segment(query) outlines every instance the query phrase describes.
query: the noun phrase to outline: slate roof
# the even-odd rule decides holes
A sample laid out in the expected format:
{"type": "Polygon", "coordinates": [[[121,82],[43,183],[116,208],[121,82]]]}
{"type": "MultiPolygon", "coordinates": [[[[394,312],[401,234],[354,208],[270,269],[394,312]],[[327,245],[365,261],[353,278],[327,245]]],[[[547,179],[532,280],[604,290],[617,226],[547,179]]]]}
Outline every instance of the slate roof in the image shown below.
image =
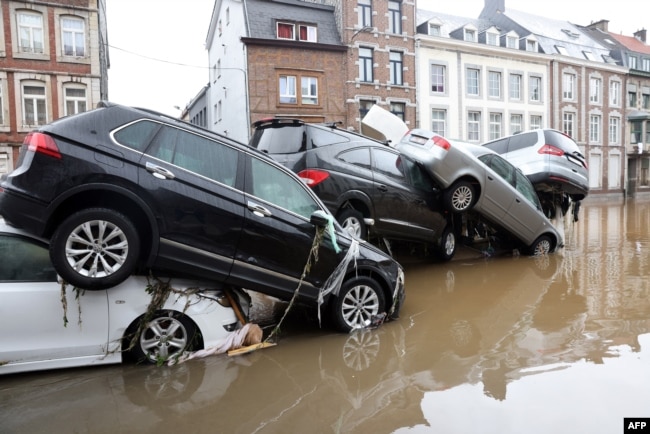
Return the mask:
{"type": "Polygon", "coordinates": [[[426,34],[428,33],[428,22],[433,19],[437,19],[441,24],[441,37],[450,37],[456,31],[468,25],[472,25],[478,29],[476,30],[480,33],[494,26],[492,22],[482,19],[477,19],[451,15],[427,10],[417,9],[416,21],[418,28],[418,32],[426,34]]]}
{"type": "Polygon", "coordinates": [[[334,12],[334,7],[326,5],[295,0],[246,0],[247,17],[250,31],[249,37],[260,39],[276,39],[276,22],[284,20],[291,22],[298,22],[317,26],[318,43],[324,44],[341,45],[341,39],[337,29],[334,12]]]}

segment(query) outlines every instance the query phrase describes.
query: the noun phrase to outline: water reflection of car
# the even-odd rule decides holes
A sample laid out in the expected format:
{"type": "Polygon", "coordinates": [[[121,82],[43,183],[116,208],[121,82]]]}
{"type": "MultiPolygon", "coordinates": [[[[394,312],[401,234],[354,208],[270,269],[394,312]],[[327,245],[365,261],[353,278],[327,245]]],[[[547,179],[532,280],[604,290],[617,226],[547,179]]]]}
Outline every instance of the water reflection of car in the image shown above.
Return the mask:
{"type": "Polygon", "coordinates": [[[297,119],[274,119],[256,121],[254,134],[249,145],[269,155],[295,172],[307,183],[336,217],[343,227],[359,238],[366,239],[380,238],[428,244],[441,259],[450,260],[455,252],[455,236],[440,205],[440,200],[433,190],[431,178],[410,159],[384,143],[356,133],[340,129],[334,124],[309,124],[297,119]]]}
{"type": "Polygon", "coordinates": [[[16,168],[0,183],[0,214],[11,224],[50,241],[50,257],[58,275],[73,286],[86,289],[104,289],[117,285],[132,274],[152,270],[172,276],[188,276],[261,292],[283,299],[291,299],[299,286],[297,302],[320,308],[339,329],[347,331],[366,324],[370,317],[391,310],[396,314],[404,291],[401,266],[386,254],[366,243],[359,244],[358,257],[342,270],[336,270],[354,241],[339,225],[333,225],[339,252],[331,236],[324,237],[318,252],[318,260],[302,280],[303,272],[318,230],[328,223],[329,211],[309,187],[288,169],[262,153],[226,137],[156,112],[101,102],[96,109],[59,119],[28,134],[24,141],[16,168]],[[340,286],[324,292],[324,283],[343,282],[340,286]],[[344,275],[342,280],[328,279],[336,272],[344,275]]]}
{"type": "MultiPolygon", "coordinates": [[[[119,363],[124,359],[156,363],[178,356],[184,351],[191,351],[219,344],[240,324],[224,293],[198,281],[177,279],[170,281],[172,292],[160,310],[147,313],[153,295],[147,291],[148,286],[156,284],[142,276],[133,276],[111,290],[79,291],[57,282],[57,275],[49,259],[47,244],[0,221],[0,328],[12,331],[3,335],[0,346],[0,374],[59,368],[119,363]]],[[[232,295],[237,297],[246,316],[251,298],[241,290],[233,290],[232,295]]]]}
{"type": "Polygon", "coordinates": [[[561,235],[544,215],[539,199],[531,183],[522,172],[496,153],[487,148],[458,142],[452,143],[443,137],[424,129],[416,129],[410,131],[396,147],[403,153],[410,156],[426,168],[443,192],[443,204],[453,213],[477,212],[492,224],[515,236],[528,254],[541,254],[551,252],[563,244],[561,235]]]}
{"type": "Polygon", "coordinates": [[[488,142],[481,145],[498,153],[519,169],[529,178],[538,192],[550,194],[566,193],[577,202],[587,196],[589,188],[587,163],[576,142],[569,136],[559,131],[551,129],[537,129],[520,133],[488,142]]]}

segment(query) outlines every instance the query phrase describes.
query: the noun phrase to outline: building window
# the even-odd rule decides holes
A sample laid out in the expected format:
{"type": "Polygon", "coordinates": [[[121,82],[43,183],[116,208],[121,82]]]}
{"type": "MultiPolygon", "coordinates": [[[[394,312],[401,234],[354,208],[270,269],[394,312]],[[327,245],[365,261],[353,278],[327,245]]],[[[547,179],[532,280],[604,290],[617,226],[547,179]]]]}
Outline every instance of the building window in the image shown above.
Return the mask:
{"type": "Polygon", "coordinates": [[[29,12],[21,11],[17,13],[17,17],[19,38],[19,52],[38,53],[42,54],[44,51],[44,41],[43,18],[41,14],[29,12]]]}
{"type": "Polygon", "coordinates": [[[558,45],[555,46],[557,52],[562,55],[568,56],[569,54],[567,50],[564,46],[558,45]]]}
{"type": "Polygon", "coordinates": [[[439,24],[429,23],[428,32],[429,35],[434,36],[441,36],[441,27],[439,24]]]}
{"type": "Polygon", "coordinates": [[[538,51],[537,46],[537,41],[531,40],[526,40],[526,51],[532,52],[536,52],[538,51]]]}
{"type": "Polygon", "coordinates": [[[523,131],[523,116],[520,114],[511,114],[510,119],[510,135],[523,131]]]}
{"type": "Polygon", "coordinates": [[[305,25],[299,25],[299,40],[302,41],[313,42],[317,42],[317,27],[313,26],[305,25]]]}
{"type": "Polygon", "coordinates": [[[488,74],[488,96],[495,98],[501,98],[501,72],[491,71],[488,74]]]}
{"type": "Polygon", "coordinates": [[[374,104],[375,106],[375,101],[371,100],[360,100],[359,103],[359,109],[360,119],[363,119],[365,116],[369,111],[374,104]]]}
{"type": "Polygon", "coordinates": [[[359,77],[360,81],[365,82],[373,82],[373,50],[369,48],[359,47],[359,77]]]}
{"type": "Polygon", "coordinates": [[[446,110],[440,109],[432,109],[432,132],[433,132],[442,136],[446,136],[446,110]]]}
{"type": "Polygon", "coordinates": [[[601,98],[601,94],[602,84],[601,79],[592,77],[590,80],[589,99],[591,103],[600,103],[601,98]]]}
{"type": "Polygon", "coordinates": [[[643,123],[640,121],[633,121],[632,123],[631,121],[630,136],[630,140],[632,144],[637,144],[642,142],[642,133],[643,123]]]}
{"type": "Polygon", "coordinates": [[[541,102],[541,93],[542,81],[540,77],[529,77],[529,97],[531,102],[541,102]]]}
{"type": "Polygon", "coordinates": [[[617,81],[613,81],[611,82],[610,83],[610,91],[609,96],[610,100],[610,104],[614,106],[620,106],[620,95],[621,83],[617,81]]]}
{"type": "Polygon", "coordinates": [[[468,115],[467,138],[470,141],[479,141],[481,136],[480,127],[481,116],[480,112],[469,112],[468,115]]]}
{"type": "Polygon", "coordinates": [[[390,112],[398,117],[403,121],[405,121],[405,103],[400,103],[392,102],[394,103],[390,103],[390,112]]]}
{"type": "Polygon", "coordinates": [[[470,42],[476,42],[476,30],[472,29],[465,29],[464,32],[464,40],[470,42]]]}
{"type": "Polygon", "coordinates": [[[628,107],[632,108],[636,108],[637,104],[637,95],[636,91],[629,91],[628,94],[628,107]]]}
{"type": "Polygon", "coordinates": [[[572,74],[565,73],[563,76],[563,99],[568,100],[573,100],[575,91],[575,81],[576,77],[572,74]]]}
{"type": "Polygon", "coordinates": [[[642,95],[642,108],[647,110],[650,109],[650,94],[644,93],[642,95]]]}
{"type": "Polygon", "coordinates": [[[574,120],[575,116],[574,113],[564,113],[563,116],[563,132],[569,136],[573,138],[574,136],[575,128],[575,124],[574,120]]]}
{"type": "Polygon", "coordinates": [[[507,36],[506,39],[506,47],[509,48],[516,49],[517,47],[517,37],[511,36],[507,36]]]}
{"type": "Polygon", "coordinates": [[[531,115],[530,118],[530,129],[538,129],[542,128],[542,116],[536,115],[531,115]]]}
{"type": "Polygon", "coordinates": [[[487,45],[498,46],[499,44],[498,40],[499,36],[498,34],[489,32],[487,33],[486,34],[486,41],[487,45]]]}
{"type": "Polygon", "coordinates": [[[590,118],[589,137],[591,143],[601,143],[601,115],[591,115],[590,118]]]}
{"type": "Polygon", "coordinates": [[[595,55],[590,51],[583,51],[583,54],[587,60],[596,61],[597,59],[595,55]]]}
{"type": "Polygon", "coordinates": [[[86,90],[85,88],[73,87],[64,87],[65,111],[65,115],[70,115],[80,113],[87,111],[86,90]]]}
{"type": "Polygon", "coordinates": [[[502,134],[502,113],[490,113],[489,124],[489,136],[488,140],[492,140],[500,138],[502,134]]]}
{"type": "Polygon", "coordinates": [[[390,68],[390,75],[389,80],[390,84],[395,85],[403,85],[403,62],[402,53],[398,52],[390,52],[389,56],[390,68]]]}
{"type": "Polygon", "coordinates": [[[629,61],[629,68],[632,69],[637,69],[637,57],[633,56],[630,56],[628,57],[629,61]]]}
{"type": "Polygon", "coordinates": [[[510,99],[515,100],[521,100],[521,88],[522,76],[518,74],[511,74],[509,82],[509,95],[510,99]]]}
{"type": "Polygon", "coordinates": [[[42,125],[46,123],[47,116],[46,107],[46,97],[45,88],[43,85],[35,83],[29,83],[22,86],[23,100],[23,108],[24,112],[23,121],[24,125],[42,125]]]}
{"type": "Polygon", "coordinates": [[[445,79],[446,71],[445,66],[441,65],[431,65],[431,91],[434,93],[445,93],[445,79]]]}
{"type": "Polygon", "coordinates": [[[295,25],[287,23],[283,23],[277,22],[277,38],[280,39],[295,40],[295,25]]]}
{"type": "Polygon", "coordinates": [[[280,103],[287,104],[297,104],[296,81],[296,76],[281,75],[279,79],[280,95],[280,103]]]}
{"type": "Polygon", "coordinates": [[[466,73],[467,77],[466,76],[467,82],[466,84],[467,88],[467,94],[473,96],[480,96],[480,69],[468,68],[466,73]]]}
{"type": "Polygon", "coordinates": [[[389,1],[388,2],[389,26],[388,33],[398,34],[402,34],[401,17],[401,1],[389,1]]]}
{"type": "Polygon", "coordinates": [[[82,19],[74,17],[61,17],[61,25],[63,49],[63,55],[80,57],[85,56],[85,24],[82,19]]]}
{"type": "Polygon", "coordinates": [[[372,15],[371,0],[358,0],[357,4],[358,16],[358,23],[359,27],[368,27],[372,26],[372,15]]]}
{"type": "Polygon", "coordinates": [[[620,118],[615,117],[611,117],[609,121],[609,144],[611,145],[616,144],[620,144],[620,118]]]}
{"type": "Polygon", "coordinates": [[[307,105],[318,105],[318,79],[315,77],[301,77],[301,103],[307,105]]]}
{"type": "Polygon", "coordinates": [[[650,59],[648,58],[643,58],[642,61],[642,70],[648,72],[650,72],[650,59]]]}

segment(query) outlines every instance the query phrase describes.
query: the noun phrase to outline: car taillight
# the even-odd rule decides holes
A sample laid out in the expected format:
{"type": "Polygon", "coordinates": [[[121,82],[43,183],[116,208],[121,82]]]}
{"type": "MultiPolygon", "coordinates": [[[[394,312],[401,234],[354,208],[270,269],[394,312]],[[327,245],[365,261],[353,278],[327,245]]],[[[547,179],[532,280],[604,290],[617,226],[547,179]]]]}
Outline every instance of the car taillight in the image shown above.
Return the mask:
{"type": "Polygon", "coordinates": [[[557,156],[564,156],[565,152],[561,149],[552,145],[546,144],[540,148],[538,152],[540,154],[547,154],[557,156]]]}
{"type": "Polygon", "coordinates": [[[432,138],[434,144],[444,149],[445,150],[449,150],[451,146],[449,142],[443,137],[438,135],[437,135],[432,138]]]}
{"type": "Polygon", "coordinates": [[[329,177],[329,173],[325,171],[319,170],[309,169],[299,171],[298,175],[308,186],[313,187],[319,184],[325,180],[329,177]]]}
{"type": "Polygon", "coordinates": [[[27,146],[29,151],[40,153],[59,159],[61,159],[61,155],[59,150],[53,138],[48,135],[41,133],[36,132],[32,132],[27,135],[22,143],[27,146]]]}

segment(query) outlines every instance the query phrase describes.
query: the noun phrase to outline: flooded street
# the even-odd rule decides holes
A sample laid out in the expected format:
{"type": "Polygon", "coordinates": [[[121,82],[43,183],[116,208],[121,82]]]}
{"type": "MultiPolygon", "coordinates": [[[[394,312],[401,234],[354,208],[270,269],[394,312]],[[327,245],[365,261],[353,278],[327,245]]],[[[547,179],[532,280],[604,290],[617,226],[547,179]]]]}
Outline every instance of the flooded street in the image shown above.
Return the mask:
{"type": "Polygon", "coordinates": [[[0,433],[113,433],[117,432],[168,433],[470,433],[623,433],[623,417],[650,417],[650,202],[602,203],[593,201],[583,204],[579,221],[566,226],[566,248],[543,259],[508,255],[486,258],[474,251],[462,251],[451,263],[426,263],[405,257],[407,297],[400,319],[375,329],[346,335],[319,329],[316,321],[306,319],[306,312],[295,312],[282,329],[279,345],[238,357],[214,356],[170,367],[128,365],[55,371],[0,377],[0,433]]]}

